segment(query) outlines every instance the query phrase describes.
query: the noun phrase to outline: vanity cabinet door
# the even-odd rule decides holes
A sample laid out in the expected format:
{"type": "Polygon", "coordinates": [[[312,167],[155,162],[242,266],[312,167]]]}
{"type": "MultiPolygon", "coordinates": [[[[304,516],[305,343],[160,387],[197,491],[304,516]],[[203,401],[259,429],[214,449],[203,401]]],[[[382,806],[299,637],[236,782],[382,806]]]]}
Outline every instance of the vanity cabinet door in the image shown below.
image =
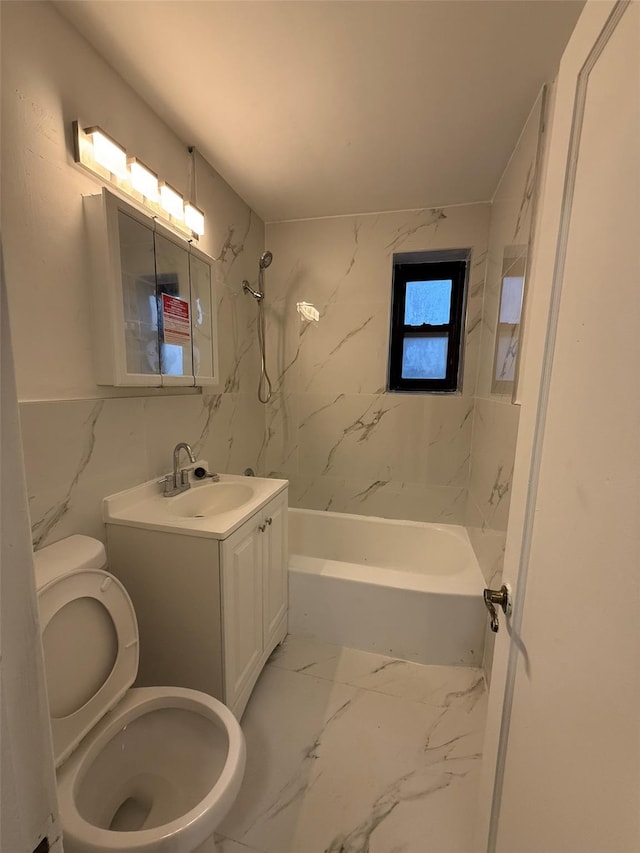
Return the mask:
{"type": "Polygon", "coordinates": [[[230,708],[254,675],[263,652],[262,618],[262,555],[263,535],[259,529],[261,518],[259,514],[221,543],[222,588],[225,683],[225,702],[230,708]]]}
{"type": "Polygon", "coordinates": [[[286,491],[268,504],[264,511],[264,520],[265,528],[263,540],[263,627],[265,648],[270,644],[288,607],[288,497],[286,491]]]}

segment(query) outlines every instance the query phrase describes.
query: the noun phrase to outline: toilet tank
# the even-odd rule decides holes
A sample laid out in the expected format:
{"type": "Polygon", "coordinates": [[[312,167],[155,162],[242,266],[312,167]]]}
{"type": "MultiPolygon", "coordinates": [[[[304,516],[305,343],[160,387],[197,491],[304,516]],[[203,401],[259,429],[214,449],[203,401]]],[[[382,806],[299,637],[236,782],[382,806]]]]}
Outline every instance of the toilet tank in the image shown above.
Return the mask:
{"type": "Polygon", "coordinates": [[[34,558],[36,585],[38,591],[48,583],[60,576],[67,573],[89,569],[104,569],[107,564],[106,552],[103,543],[93,538],[82,535],[73,535],[33,553],[34,558]]]}

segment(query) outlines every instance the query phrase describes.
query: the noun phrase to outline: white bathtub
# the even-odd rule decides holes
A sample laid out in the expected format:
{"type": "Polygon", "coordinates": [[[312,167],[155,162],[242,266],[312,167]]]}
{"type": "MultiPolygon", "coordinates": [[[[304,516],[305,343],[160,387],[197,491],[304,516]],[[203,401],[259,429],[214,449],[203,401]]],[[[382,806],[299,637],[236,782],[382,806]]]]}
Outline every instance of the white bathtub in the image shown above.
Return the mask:
{"type": "Polygon", "coordinates": [[[483,578],[465,529],[459,526],[385,519],[312,510],[289,509],[289,586],[290,594],[289,633],[316,637],[324,641],[422,663],[481,665],[487,614],[482,600],[483,578]]]}

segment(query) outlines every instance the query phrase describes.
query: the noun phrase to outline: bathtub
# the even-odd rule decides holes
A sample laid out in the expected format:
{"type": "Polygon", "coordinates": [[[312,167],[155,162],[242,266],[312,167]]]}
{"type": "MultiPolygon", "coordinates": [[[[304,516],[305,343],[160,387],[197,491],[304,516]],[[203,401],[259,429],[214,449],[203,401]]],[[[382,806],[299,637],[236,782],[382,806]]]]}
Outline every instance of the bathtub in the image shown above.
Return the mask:
{"type": "Polygon", "coordinates": [[[386,519],[304,509],[289,509],[289,633],[312,637],[328,642],[426,664],[481,665],[487,615],[482,598],[484,581],[465,529],[459,526],[386,519]]]}

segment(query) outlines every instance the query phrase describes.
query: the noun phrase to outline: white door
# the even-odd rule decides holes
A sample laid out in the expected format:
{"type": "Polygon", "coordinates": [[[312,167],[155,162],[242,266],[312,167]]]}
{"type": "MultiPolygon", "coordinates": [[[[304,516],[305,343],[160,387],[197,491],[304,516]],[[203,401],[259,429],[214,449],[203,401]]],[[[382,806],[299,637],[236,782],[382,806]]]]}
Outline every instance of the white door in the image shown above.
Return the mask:
{"type": "Polygon", "coordinates": [[[640,379],[640,3],[589,2],[563,57],[557,85],[532,274],[532,305],[523,360],[523,399],[504,577],[515,589],[514,613],[506,627],[502,613],[491,686],[477,850],[504,853],[635,853],[640,850],[640,379]]]}

